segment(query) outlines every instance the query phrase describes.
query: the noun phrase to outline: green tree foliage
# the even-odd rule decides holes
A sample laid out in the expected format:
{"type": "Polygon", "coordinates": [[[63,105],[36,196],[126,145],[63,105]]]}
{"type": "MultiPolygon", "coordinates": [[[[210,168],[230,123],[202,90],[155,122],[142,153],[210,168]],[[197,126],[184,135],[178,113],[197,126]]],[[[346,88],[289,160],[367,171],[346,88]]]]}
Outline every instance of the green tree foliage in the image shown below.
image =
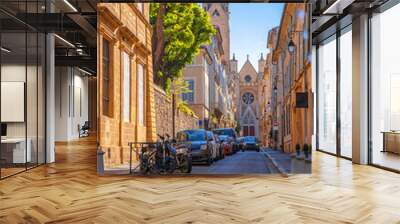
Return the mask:
{"type": "Polygon", "coordinates": [[[240,127],[240,123],[238,120],[236,126],[235,131],[239,134],[240,134],[241,126],[240,127]]]}
{"type": "Polygon", "coordinates": [[[180,95],[184,93],[188,93],[192,91],[189,88],[189,84],[185,81],[181,75],[180,75],[174,79],[169,85],[170,86],[170,90],[168,93],[169,95],[173,94],[178,95],[180,95]]]}
{"type": "MultiPolygon", "coordinates": [[[[177,96],[181,96],[183,93],[187,93],[192,92],[190,91],[188,83],[184,80],[182,76],[179,76],[176,78],[171,82],[169,91],[168,95],[170,98],[173,93],[177,96]]],[[[198,118],[194,112],[185,101],[183,101],[180,97],[176,97],[177,110],[178,109],[188,115],[193,117],[198,118]]]]}
{"type": "Polygon", "coordinates": [[[173,80],[181,76],[181,72],[185,65],[191,63],[193,58],[199,53],[201,45],[210,43],[212,35],[216,32],[206,11],[202,9],[200,5],[195,3],[152,3],[150,9],[150,22],[153,27],[152,49],[153,51],[153,65],[154,79],[156,83],[168,91],[173,80]]]}

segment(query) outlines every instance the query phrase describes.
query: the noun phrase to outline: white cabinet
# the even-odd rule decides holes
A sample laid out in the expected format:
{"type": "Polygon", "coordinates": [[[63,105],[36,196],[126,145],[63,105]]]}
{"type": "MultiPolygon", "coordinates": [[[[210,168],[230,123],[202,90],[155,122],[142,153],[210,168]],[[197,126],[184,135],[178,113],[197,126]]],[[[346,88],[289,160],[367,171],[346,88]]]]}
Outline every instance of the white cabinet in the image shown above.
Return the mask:
{"type": "Polygon", "coordinates": [[[32,161],[32,157],[31,148],[32,143],[31,139],[28,138],[26,142],[24,138],[9,138],[5,139],[1,140],[2,147],[2,151],[6,151],[11,152],[7,155],[10,155],[8,159],[10,163],[12,153],[12,163],[16,164],[27,163],[25,162],[30,162],[32,161]],[[25,146],[27,142],[26,152],[25,150],[25,146]]]}

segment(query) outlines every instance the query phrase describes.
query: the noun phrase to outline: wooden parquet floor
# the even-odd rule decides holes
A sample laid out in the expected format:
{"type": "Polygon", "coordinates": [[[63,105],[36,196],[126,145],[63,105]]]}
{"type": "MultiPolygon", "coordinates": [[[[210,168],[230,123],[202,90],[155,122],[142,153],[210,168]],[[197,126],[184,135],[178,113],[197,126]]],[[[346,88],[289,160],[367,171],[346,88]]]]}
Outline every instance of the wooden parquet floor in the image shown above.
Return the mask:
{"type": "Polygon", "coordinates": [[[86,140],[65,145],[57,145],[57,163],[40,167],[10,178],[0,181],[0,223],[165,223],[211,223],[215,224],[228,223],[368,223],[375,224],[400,223],[400,175],[372,167],[353,165],[348,161],[320,153],[313,153],[313,175],[296,175],[286,178],[279,175],[260,176],[208,177],[203,176],[154,178],[121,176],[97,176],[95,166],[96,162],[95,143],[92,138],[86,140]]]}

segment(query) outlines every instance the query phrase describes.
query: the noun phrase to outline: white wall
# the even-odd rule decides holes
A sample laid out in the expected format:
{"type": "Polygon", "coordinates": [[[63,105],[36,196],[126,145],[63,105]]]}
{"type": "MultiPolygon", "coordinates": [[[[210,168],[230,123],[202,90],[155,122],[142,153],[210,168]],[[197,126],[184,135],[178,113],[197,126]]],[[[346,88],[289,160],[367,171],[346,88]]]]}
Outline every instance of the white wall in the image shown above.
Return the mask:
{"type": "MultiPolygon", "coordinates": [[[[39,67],[30,65],[25,66],[25,64],[11,63],[13,64],[2,64],[1,70],[2,82],[22,82],[26,83],[26,107],[21,108],[24,114],[26,109],[26,120],[21,122],[6,122],[7,126],[7,138],[25,138],[25,134],[29,140],[30,146],[32,153],[32,161],[35,162],[38,157],[40,163],[44,163],[44,133],[44,90],[43,88],[44,84],[43,79],[44,75],[40,66],[39,67]]],[[[10,108],[1,108],[1,110],[10,110],[10,108]]],[[[6,95],[1,97],[7,97],[6,95]]]]}
{"type": "Polygon", "coordinates": [[[316,120],[316,116],[317,110],[316,112],[317,107],[316,106],[317,102],[316,93],[316,74],[317,76],[316,65],[317,61],[316,60],[316,48],[314,45],[312,48],[312,92],[314,93],[313,98],[314,105],[313,118],[314,119],[313,126],[312,145],[312,149],[316,150],[316,124],[317,124],[316,120]]]}
{"type": "Polygon", "coordinates": [[[80,71],[75,68],[69,67],[56,67],[55,100],[55,141],[69,141],[79,138],[78,125],[83,125],[85,121],[88,121],[88,78],[83,75],[80,71]]]}
{"type": "MultiPolygon", "coordinates": [[[[27,69],[28,73],[32,73],[30,72],[35,68],[31,66],[25,67],[25,63],[24,65],[14,64],[6,64],[1,66],[1,81],[6,82],[26,82],[25,78],[26,74],[26,70],[24,69],[27,69]]],[[[7,122],[7,137],[25,137],[25,123],[27,122],[7,122]]],[[[34,93],[27,92],[27,96],[36,96],[36,88],[34,93]]],[[[28,116],[28,121],[32,120],[29,118],[30,114],[29,113],[28,116]]],[[[7,108],[0,108],[3,110],[7,110],[7,108]]],[[[32,100],[28,100],[29,102],[32,100]]]]}

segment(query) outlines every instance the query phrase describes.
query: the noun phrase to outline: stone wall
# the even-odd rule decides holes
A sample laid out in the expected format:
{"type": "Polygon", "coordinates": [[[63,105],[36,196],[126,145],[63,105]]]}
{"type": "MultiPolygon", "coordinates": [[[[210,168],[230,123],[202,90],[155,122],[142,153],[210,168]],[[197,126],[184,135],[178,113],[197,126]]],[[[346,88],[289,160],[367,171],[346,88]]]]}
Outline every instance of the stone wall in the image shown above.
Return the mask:
{"type": "Polygon", "coordinates": [[[106,168],[127,164],[130,160],[128,142],[135,142],[152,141],[156,140],[154,99],[153,88],[153,80],[151,46],[151,36],[152,28],[149,22],[149,4],[145,4],[142,12],[135,8],[140,6],[131,3],[98,3],[97,34],[97,46],[98,52],[97,56],[98,66],[97,82],[98,86],[98,103],[97,107],[99,112],[98,121],[98,135],[99,147],[105,151],[104,162],[106,168]],[[144,122],[140,125],[138,118],[137,110],[139,103],[137,99],[137,64],[143,65],[145,71],[144,84],[145,117],[144,122]],[[124,82],[130,82],[130,109],[128,117],[122,117],[122,111],[124,100],[123,88],[126,86],[124,82]],[[129,54],[130,74],[130,79],[124,80],[124,61],[121,56],[123,52],[129,54]],[[108,63],[108,71],[103,71],[104,66],[102,58],[105,52],[103,46],[104,42],[108,42],[109,49],[108,53],[111,59],[108,63]],[[104,76],[106,73],[108,82],[104,82],[104,76]],[[107,96],[109,102],[104,101],[104,96],[107,96]]]}
{"type": "MultiPolygon", "coordinates": [[[[157,134],[163,134],[167,133],[172,137],[172,101],[166,95],[165,91],[158,86],[154,85],[154,91],[156,114],[156,130],[157,134]]],[[[181,112],[177,109],[175,123],[176,128],[176,132],[183,130],[197,128],[197,123],[198,119],[181,112]]]]}

